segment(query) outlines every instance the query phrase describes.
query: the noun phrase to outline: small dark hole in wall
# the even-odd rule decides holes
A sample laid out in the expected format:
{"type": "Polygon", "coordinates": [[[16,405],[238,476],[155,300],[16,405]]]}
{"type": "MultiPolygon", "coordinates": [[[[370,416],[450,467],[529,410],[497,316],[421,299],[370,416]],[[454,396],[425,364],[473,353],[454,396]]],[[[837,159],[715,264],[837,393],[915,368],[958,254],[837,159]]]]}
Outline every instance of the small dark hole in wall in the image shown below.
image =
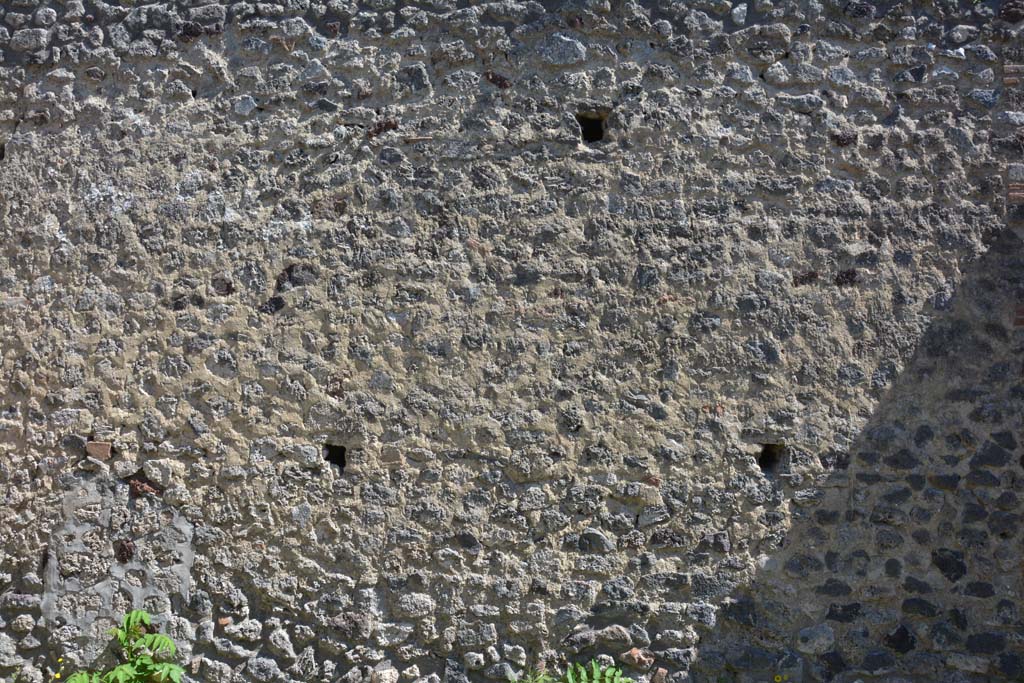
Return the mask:
{"type": "Polygon", "coordinates": [[[576,119],[580,126],[583,141],[587,143],[593,143],[603,141],[606,129],[607,115],[597,112],[581,112],[576,114],[576,119]]]}
{"type": "Polygon", "coordinates": [[[343,474],[346,464],[346,455],[347,449],[343,446],[331,444],[325,444],[323,448],[323,457],[329,464],[338,468],[339,472],[343,474]]]}
{"type": "Polygon", "coordinates": [[[784,444],[763,444],[761,452],[758,457],[757,463],[763,474],[767,477],[773,477],[778,471],[783,460],[786,448],[784,444]]]}
{"type": "Polygon", "coordinates": [[[5,157],[6,150],[5,149],[5,144],[1,143],[0,144],[0,161],[2,161],[5,157]]]}

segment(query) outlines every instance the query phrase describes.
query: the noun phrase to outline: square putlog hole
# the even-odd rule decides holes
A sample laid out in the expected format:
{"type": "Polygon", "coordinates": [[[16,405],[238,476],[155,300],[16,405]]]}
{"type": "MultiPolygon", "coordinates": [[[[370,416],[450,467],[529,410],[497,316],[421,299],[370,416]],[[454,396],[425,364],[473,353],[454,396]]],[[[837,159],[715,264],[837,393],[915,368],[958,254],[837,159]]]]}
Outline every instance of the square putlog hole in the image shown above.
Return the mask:
{"type": "Polygon", "coordinates": [[[766,478],[772,478],[776,476],[781,468],[785,457],[787,453],[785,444],[777,443],[767,443],[762,445],[761,451],[757,459],[758,466],[766,478]]]}
{"type": "Polygon", "coordinates": [[[592,144],[604,141],[607,128],[608,113],[604,112],[592,111],[584,111],[576,114],[575,117],[580,127],[582,140],[588,144],[592,144]]]}
{"type": "Polygon", "coordinates": [[[347,448],[344,446],[327,443],[323,447],[323,456],[329,465],[337,467],[339,474],[344,474],[346,463],[347,448]]]}

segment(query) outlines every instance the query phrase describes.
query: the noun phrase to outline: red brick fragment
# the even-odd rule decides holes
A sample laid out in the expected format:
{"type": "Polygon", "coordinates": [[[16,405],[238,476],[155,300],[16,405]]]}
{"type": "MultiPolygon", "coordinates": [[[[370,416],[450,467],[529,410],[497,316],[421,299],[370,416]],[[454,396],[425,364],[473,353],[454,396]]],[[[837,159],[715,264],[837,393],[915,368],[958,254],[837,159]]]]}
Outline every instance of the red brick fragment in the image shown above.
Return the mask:
{"type": "Polygon", "coordinates": [[[634,647],[620,655],[619,660],[630,666],[643,669],[649,668],[654,662],[653,656],[648,652],[634,647]]]}
{"type": "Polygon", "coordinates": [[[490,70],[484,71],[484,76],[487,81],[501,89],[506,89],[512,86],[512,82],[504,76],[496,72],[490,70]]]}
{"type": "Polygon", "coordinates": [[[153,482],[146,477],[141,471],[132,475],[125,479],[129,486],[130,497],[135,498],[147,494],[158,496],[162,495],[162,490],[153,482]]]}
{"type": "Polygon", "coordinates": [[[103,461],[110,460],[112,449],[112,443],[103,441],[91,441],[86,444],[86,449],[87,455],[96,459],[103,461]]]}

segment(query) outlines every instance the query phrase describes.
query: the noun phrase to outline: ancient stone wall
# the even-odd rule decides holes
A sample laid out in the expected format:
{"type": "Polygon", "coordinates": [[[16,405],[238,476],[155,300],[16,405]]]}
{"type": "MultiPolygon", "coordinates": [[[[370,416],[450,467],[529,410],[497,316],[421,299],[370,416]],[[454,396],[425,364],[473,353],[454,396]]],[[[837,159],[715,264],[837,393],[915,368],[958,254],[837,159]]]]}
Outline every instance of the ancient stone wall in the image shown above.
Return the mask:
{"type": "Polygon", "coordinates": [[[1024,675],[1022,536],[1024,388],[1024,57],[1022,0],[871,3],[862,0],[270,1],[266,2],[9,0],[0,4],[0,387],[0,680],[43,683],[57,670],[103,661],[102,630],[130,606],[149,608],[176,640],[193,681],[499,682],[525,667],[610,654],[641,681],[1003,681],[1024,675]]]}

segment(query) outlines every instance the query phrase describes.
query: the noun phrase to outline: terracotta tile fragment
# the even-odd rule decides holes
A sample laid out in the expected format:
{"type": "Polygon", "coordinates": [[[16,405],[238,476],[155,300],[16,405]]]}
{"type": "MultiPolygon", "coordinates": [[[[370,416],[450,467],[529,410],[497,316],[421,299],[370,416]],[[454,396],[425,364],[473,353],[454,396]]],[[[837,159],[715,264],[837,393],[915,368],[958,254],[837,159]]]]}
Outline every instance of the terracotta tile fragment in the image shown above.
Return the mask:
{"type": "Polygon", "coordinates": [[[647,651],[634,647],[620,655],[620,660],[628,665],[639,668],[647,669],[655,662],[653,656],[647,651]]]}
{"type": "Polygon", "coordinates": [[[96,441],[91,441],[86,444],[86,451],[89,456],[102,461],[110,460],[112,447],[112,442],[96,441]]]}

